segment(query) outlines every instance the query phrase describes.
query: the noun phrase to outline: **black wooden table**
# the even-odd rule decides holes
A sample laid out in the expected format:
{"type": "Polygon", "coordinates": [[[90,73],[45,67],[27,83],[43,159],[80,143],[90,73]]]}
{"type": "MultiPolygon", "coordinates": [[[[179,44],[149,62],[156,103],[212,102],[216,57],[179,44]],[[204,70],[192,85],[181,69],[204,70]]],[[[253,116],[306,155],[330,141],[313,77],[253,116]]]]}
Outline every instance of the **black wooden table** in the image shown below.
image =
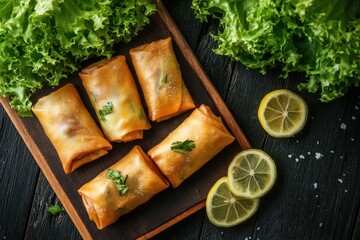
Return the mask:
{"type": "MultiPolygon", "coordinates": [[[[203,209],[156,236],[155,239],[360,239],[360,109],[360,88],[350,89],[346,96],[330,103],[321,103],[318,95],[297,91],[296,85],[305,77],[301,74],[293,74],[287,79],[279,78],[279,70],[271,70],[265,76],[254,70],[245,69],[240,63],[231,62],[228,58],[215,55],[212,50],[216,45],[209,34],[218,30],[218,24],[214,21],[204,24],[195,19],[190,0],[164,1],[168,10],[236,119],[253,146],[264,150],[273,157],[277,165],[278,177],[274,187],[261,201],[258,211],[251,219],[240,225],[229,229],[215,227],[209,222],[203,209]],[[284,88],[294,91],[303,97],[309,106],[309,118],[305,129],[294,137],[286,139],[276,139],[268,136],[261,127],[257,118],[257,110],[261,99],[268,91],[284,88]]],[[[51,204],[59,204],[59,201],[2,107],[0,109],[0,239],[82,239],[67,214],[63,213],[53,216],[46,211],[51,204]]]]}

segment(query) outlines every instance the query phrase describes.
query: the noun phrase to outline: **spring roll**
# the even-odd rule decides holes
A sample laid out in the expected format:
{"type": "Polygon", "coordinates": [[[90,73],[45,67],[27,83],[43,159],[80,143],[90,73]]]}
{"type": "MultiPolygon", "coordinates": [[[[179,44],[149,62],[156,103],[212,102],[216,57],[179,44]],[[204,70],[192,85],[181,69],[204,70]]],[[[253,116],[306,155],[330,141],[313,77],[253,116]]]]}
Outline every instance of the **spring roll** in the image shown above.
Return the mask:
{"type": "Polygon", "coordinates": [[[143,130],[150,129],[150,125],[143,108],[137,88],[132,75],[127,65],[125,56],[118,56],[111,59],[98,62],[89,66],[81,71],[79,75],[86,90],[93,106],[96,112],[104,134],[109,141],[126,142],[143,138],[143,130]]]}
{"type": "Polygon", "coordinates": [[[78,191],[82,198],[84,204],[89,216],[90,220],[94,221],[98,229],[102,229],[116,221],[121,216],[128,213],[140,205],[146,202],[156,194],[167,188],[169,185],[168,181],[163,177],[155,165],[143,151],[139,146],[135,146],[129,153],[108,169],[105,170],[92,180],[81,187],[78,191]],[[124,181],[124,185],[116,184],[113,178],[109,177],[109,171],[117,171],[124,181]]]}
{"type": "Polygon", "coordinates": [[[168,119],[190,109],[194,109],[195,105],[183,81],[179,65],[173,50],[171,38],[168,38],[156,41],[131,49],[130,53],[135,70],[141,87],[143,92],[148,111],[149,119],[157,122],[168,119]]]}
{"type": "Polygon", "coordinates": [[[57,152],[62,163],[65,173],[70,173],[82,165],[98,158],[108,153],[112,146],[104,137],[101,131],[93,120],[83,104],[79,95],[73,84],[69,84],[48,95],[39,99],[36,104],[32,107],[32,110],[39,120],[48,138],[49,138],[57,152]]]}
{"type": "Polygon", "coordinates": [[[217,154],[225,147],[234,141],[234,137],[230,134],[224,125],[220,117],[217,117],[208,106],[202,105],[200,107],[194,110],[188,118],[187,118],[173,131],[162,141],[151,149],[148,153],[165,176],[171,183],[173,187],[177,187],[186,179],[199,169],[217,154]]]}

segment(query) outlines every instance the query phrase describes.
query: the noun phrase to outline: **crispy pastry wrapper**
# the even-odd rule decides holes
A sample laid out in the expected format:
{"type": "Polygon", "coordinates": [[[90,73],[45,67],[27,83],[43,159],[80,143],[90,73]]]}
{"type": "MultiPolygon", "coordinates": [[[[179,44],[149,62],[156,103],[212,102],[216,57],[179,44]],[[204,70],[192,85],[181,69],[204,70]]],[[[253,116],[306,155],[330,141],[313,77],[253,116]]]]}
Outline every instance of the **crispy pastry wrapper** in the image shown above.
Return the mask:
{"type": "Polygon", "coordinates": [[[185,111],[195,108],[195,105],[183,81],[179,65],[173,50],[171,38],[164,39],[145,44],[130,50],[130,55],[139,81],[141,86],[148,110],[149,119],[158,122],[168,119],[185,111]]]}
{"type": "Polygon", "coordinates": [[[234,138],[228,131],[220,118],[215,115],[208,106],[202,105],[193,111],[191,115],[187,118],[161,142],[152,148],[148,153],[162,172],[171,183],[173,187],[177,187],[186,179],[199,169],[217,154],[225,147],[234,141],[234,138]],[[183,142],[188,139],[194,141],[195,147],[192,151],[185,153],[179,153],[171,150],[172,143],[179,141],[183,142]]]}
{"type": "Polygon", "coordinates": [[[120,55],[108,60],[104,60],[91,65],[83,69],[79,74],[91,102],[96,112],[104,134],[109,141],[126,142],[143,138],[143,131],[151,128],[150,124],[144,111],[135,82],[126,62],[125,56],[120,55]],[[106,115],[100,116],[100,112],[109,102],[112,106],[112,112],[106,115]]]}
{"type": "Polygon", "coordinates": [[[57,152],[62,163],[65,173],[70,173],[84,164],[92,161],[108,153],[112,146],[103,136],[101,131],[93,120],[83,104],[79,95],[73,84],[69,84],[48,95],[39,99],[37,103],[32,108],[32,110],[40,122],[48,138],[49,138],[57,152]]]}
{"type": "Polygon", "coordinates": [[[128,190],[125,194],[120,195],[113,180],[107,179],[106,175],[108,168],[92,180],[81,187],[78,191],[81,196],[90,219],[95,222],[98,229],[102,229],[116,221],[121,216],[128,213],[140,205],[146,202],[156,194],[169,187],[169,182],[162,176],[159,170],[153,162],[143,151],[139,146],[135,146],[131,151],[108,169],[120,171],[123,177],[128,176],[126,183],[128,190]]]}

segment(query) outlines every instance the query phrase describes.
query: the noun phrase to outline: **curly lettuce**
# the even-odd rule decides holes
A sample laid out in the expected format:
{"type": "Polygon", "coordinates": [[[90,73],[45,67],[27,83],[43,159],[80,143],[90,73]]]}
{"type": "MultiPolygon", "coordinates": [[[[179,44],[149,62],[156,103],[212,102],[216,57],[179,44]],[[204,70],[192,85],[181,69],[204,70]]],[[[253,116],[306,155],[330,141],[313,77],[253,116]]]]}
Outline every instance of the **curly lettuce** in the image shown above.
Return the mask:
{"type": "Polygon", "coordinates": [[[149,23],[149,18],[156,10],[155,5],[149,0],[105,0],[101,1],[89,0],[0,0],[0,95],[9,98],[11,106],[22,116],[31,116],[31,109],[32,103],[30,98],[33,93],[44,86],[53,86],[58,85],[60,80],[78,69],[80,62],[95,56],[103,56],[110,57],[113,53],[113,44],[120,42],[129,42],[143,27],[149,23]]]}
{"type": "Polygon", "coordinates": [[[264,74],[268,67],[282,66],[283,76],[287,77],[289,72],[306,72],[306,81],[298,85],[298,89],[305,89],[313,93],[320,92],[320,101],[328,102],[342,96],[346,93],[350,86],[360,86],[360,1],[346,0],[211,0],[207,1],[199,0],[192,0],[192,7],[199,20],[206,21],[211,17],[219,20],[220,30],[211,36],[218,42],[218,48],[213,51],[218,54],[228,56],[235,61],[239,61],[249,68],[258,69],[264,74]]]}

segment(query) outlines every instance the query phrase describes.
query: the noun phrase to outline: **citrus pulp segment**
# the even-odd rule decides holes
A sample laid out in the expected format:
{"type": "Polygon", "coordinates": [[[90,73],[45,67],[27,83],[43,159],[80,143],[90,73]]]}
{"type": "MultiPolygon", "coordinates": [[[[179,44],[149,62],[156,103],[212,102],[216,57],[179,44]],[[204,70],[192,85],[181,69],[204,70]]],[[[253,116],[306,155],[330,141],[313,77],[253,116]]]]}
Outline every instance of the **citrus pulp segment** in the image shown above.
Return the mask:
{"type": "Polygon", "coordinates": [[[260,200],[258,199],[246,199],[240,198],[234,195],[230,190],[228,184],[228,177],[223,177],[218,180],[211,189],[208,194],[206,201],[206,212],[209,220],[215,225],[221,227],[230,227],[234,226],[243,222],[249,218],[255,213],[258,208],[260,200]]]}
{"type": "Polygon", "coordinates": [[[247,198],[251,199],[258,198],[262,196],[270,190],[275,182],[277,175],[276,166],[272,158],[267,154],[263,151],[258,149],[249,149],[241,152],[236,155],[230,164],[228,168],[228,173],[229,187],[232,193],[239,197],[247,198]]]}

